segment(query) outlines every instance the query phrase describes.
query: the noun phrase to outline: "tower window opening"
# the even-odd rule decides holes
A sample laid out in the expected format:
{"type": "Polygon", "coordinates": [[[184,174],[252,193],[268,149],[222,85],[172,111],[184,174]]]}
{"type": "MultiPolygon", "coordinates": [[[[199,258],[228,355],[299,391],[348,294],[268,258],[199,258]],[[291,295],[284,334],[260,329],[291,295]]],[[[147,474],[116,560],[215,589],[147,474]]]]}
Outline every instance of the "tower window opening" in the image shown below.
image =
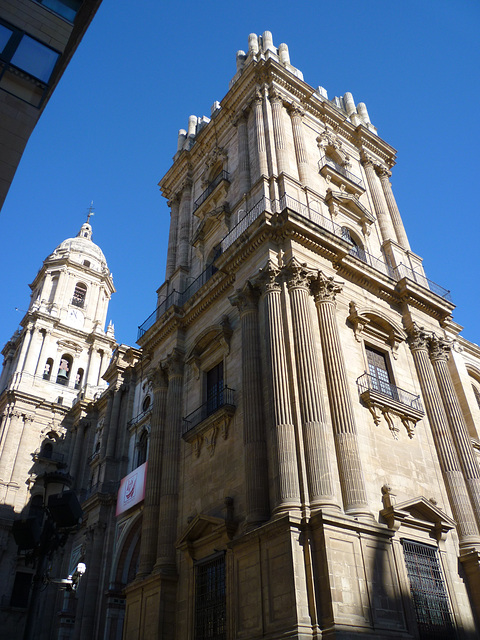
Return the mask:
{"type": "Polygon", "coordinates": [[[48,358],[45,364],[43,375],[43,379],[46,380],[50,380],[53,366],[53,360],[52,358],[48,358]]]}
{"type": "Polygon", "coordinates": [[[87,267],[90,267],[91,265],[90,261],[86,260],[84,260],[83,265],[87,267]]]}
{"type": "Polygon", "coordinates": [[[83,283],[78,283],[75,288],[72,300],[72,305],[82,308],[84,307],[86,298],[87,288],[83,283]]]}
{"type": "Polygon", "coordinates": [[[84,371],[81,367],[79,370],[78,368],[75,378],[75,389],[80,389],[82,384],[84,373],[84,371]]]}
{"type": "Polygon", "coordinates": [[[365,250],[360,241],[356,239],[348,227],[342,227],[342,239],[345,240],[353,245],[349,252],[349,254],[359,259],[364,262],[367,262],[365,250]]]}
{"type": "Polygon", "coordinates": [[[41,452],[40,454],[42,458],[51,459],[53,454],[53,446],[51,442],[47,441],[42,443],[41,452]]]}
{"type": "Polygon", "coordinates": [[[147,430],[143,430],[141,435],[137,444],[137,467],[141,465],[146,462],[147,458],[148,446],[148,434],[147,430]]]}
{"type": "Polygon", "coordinates": [[[61,359],[57,375],[56,383],[63,385],[68,385],[71,370],[72,362],[72,358],[67,355],[63,355],[61,359]]]}

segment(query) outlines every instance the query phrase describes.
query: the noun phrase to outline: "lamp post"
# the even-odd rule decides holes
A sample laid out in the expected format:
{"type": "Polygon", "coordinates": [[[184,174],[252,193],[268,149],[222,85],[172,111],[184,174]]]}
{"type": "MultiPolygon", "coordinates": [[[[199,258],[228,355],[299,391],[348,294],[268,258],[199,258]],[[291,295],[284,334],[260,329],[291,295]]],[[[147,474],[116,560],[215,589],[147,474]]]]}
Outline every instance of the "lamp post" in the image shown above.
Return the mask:
{"type": "MultiPolygon", "coordinates": [[[[77,497],[73,491],[64,488],[71,486],[72,479],[69,475],[59,472],[45,473],[42,478],[45,486],[44,517],[41,531],[36,517],[16,520],[13,525],[12,532],[20,551],[28,551],[36,569],[32,582],[31,592],[24,632],[23,640],[34,640],[38,605],[38,598],[41,587],[47,576],[48,562],[57,550],[66,543],[69,534],[73,532],[82,521],[83,513],[77,497]]],[[[71,586],[76,585],[85,571],[85,566],[81,563],[82,567],[77,566],[77,571],[66,579],[71,586]]]]}

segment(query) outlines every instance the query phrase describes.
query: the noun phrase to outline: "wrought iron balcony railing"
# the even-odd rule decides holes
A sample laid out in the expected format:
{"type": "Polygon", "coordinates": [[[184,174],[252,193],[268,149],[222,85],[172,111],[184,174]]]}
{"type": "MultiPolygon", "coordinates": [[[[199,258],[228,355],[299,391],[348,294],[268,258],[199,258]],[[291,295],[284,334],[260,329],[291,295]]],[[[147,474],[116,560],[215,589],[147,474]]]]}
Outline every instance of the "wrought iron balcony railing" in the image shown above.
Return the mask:
{"type": "Polygon", "coordinates": [[[199,198],[194,201],[194,210],[199,208],[222,181],[229,182],[229,174],[227,171],[223,170],[210,182],[199,198]]]}
{"type": "Polygon", "coordinates": [[[365,373],[357,379],[357,385],[360,396],[367,391],[373,391],[378,393],[407,407],[409,407],[418,411],[423,411],[423,407],[419,396],[402,389],[391,383],[387,382],[369,374],[365,373]]]}
{"type": "Polygon", "coordinates": [[[403,264],[399,264],[394,270],[394,276],[397,281],[405,277],[415,282],[425,288],[430,290],[433,293],[451,302],[452,302],[451,293],[450,291],[432,281],[422,274],[416,273],[409,267],[403,264]]]}
{"type": "Polygon", "coordinates": [[[145,418],[152,413],[152,411],[153,407],[149,407],[148,409],[138,414],[129,421],[127,423],[127,429],[142,421],[145,418]]]}
{"type": "Polygon", "coordinates": [[[226,386],[217,394],[188,415],[183,418],[182,436],[212,415],[224,407],[235,407],[234,396],[234,390],[226,386]]]}

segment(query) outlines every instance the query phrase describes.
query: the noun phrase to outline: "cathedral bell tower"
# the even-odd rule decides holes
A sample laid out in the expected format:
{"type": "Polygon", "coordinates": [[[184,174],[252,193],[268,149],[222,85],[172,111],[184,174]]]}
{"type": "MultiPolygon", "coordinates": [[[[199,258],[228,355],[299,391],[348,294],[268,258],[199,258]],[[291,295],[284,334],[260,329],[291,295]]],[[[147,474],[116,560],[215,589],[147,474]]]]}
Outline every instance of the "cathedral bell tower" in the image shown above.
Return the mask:
{"type": "Polygon", "coordinates": [[[47,257],[30,287],[32,291],[30,305],[16,332],[3,349],[4,365],[0,381],[0,504],[12,505],[17,512],[22,510],[29,498],[28,488],[42,470],[37,463],[45,458],[51,466],[53,460],[63,456],[60,452],[67,427],[69,409],[78,400],[89,400],[107,387],[101,377],[108,366],[115,343],[113,325],[105,326],[109,300],[115,290],[103,251],[92,240],[92,228],[89,215],[76,237],[66,239],[47,257]]]}

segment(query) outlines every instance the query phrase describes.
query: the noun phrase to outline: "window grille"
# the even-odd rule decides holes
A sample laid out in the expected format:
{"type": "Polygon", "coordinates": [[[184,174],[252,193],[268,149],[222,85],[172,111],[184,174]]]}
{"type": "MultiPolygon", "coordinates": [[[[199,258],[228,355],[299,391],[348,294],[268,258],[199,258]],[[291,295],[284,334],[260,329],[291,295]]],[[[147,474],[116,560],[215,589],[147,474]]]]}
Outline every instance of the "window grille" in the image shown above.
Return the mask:
{"type": "Polygon", "coordinates": [[[223,371],[223,360],[221,362],[206,373],[207,415],[210,415],[223,405],[224,378],[223,371]]]}
{"type": "Polygon", "coordinates": [[[456,636],[449,603],[439,562],[437,549],[427,545],[403,539],[402,542],[407,571],[410,583],[410,589],[421,640],[453,640],[456,636]]]}
{"type": "Polygon", "coordinates": [[[225,558],[223,553],[201,562],[195,566],[195,640],[226,640],[226,596],[225,573],[225,558]]]}
{"type": "Polygon", "coordinates": [[[396,391],[395,386],[391,384],[390,375],[387,366],[386,355],[368,346],[366,348],[367,361],[370,375],[372,378],[372,384],[377,391],[395,398],[396,400],[396,391]]]}

